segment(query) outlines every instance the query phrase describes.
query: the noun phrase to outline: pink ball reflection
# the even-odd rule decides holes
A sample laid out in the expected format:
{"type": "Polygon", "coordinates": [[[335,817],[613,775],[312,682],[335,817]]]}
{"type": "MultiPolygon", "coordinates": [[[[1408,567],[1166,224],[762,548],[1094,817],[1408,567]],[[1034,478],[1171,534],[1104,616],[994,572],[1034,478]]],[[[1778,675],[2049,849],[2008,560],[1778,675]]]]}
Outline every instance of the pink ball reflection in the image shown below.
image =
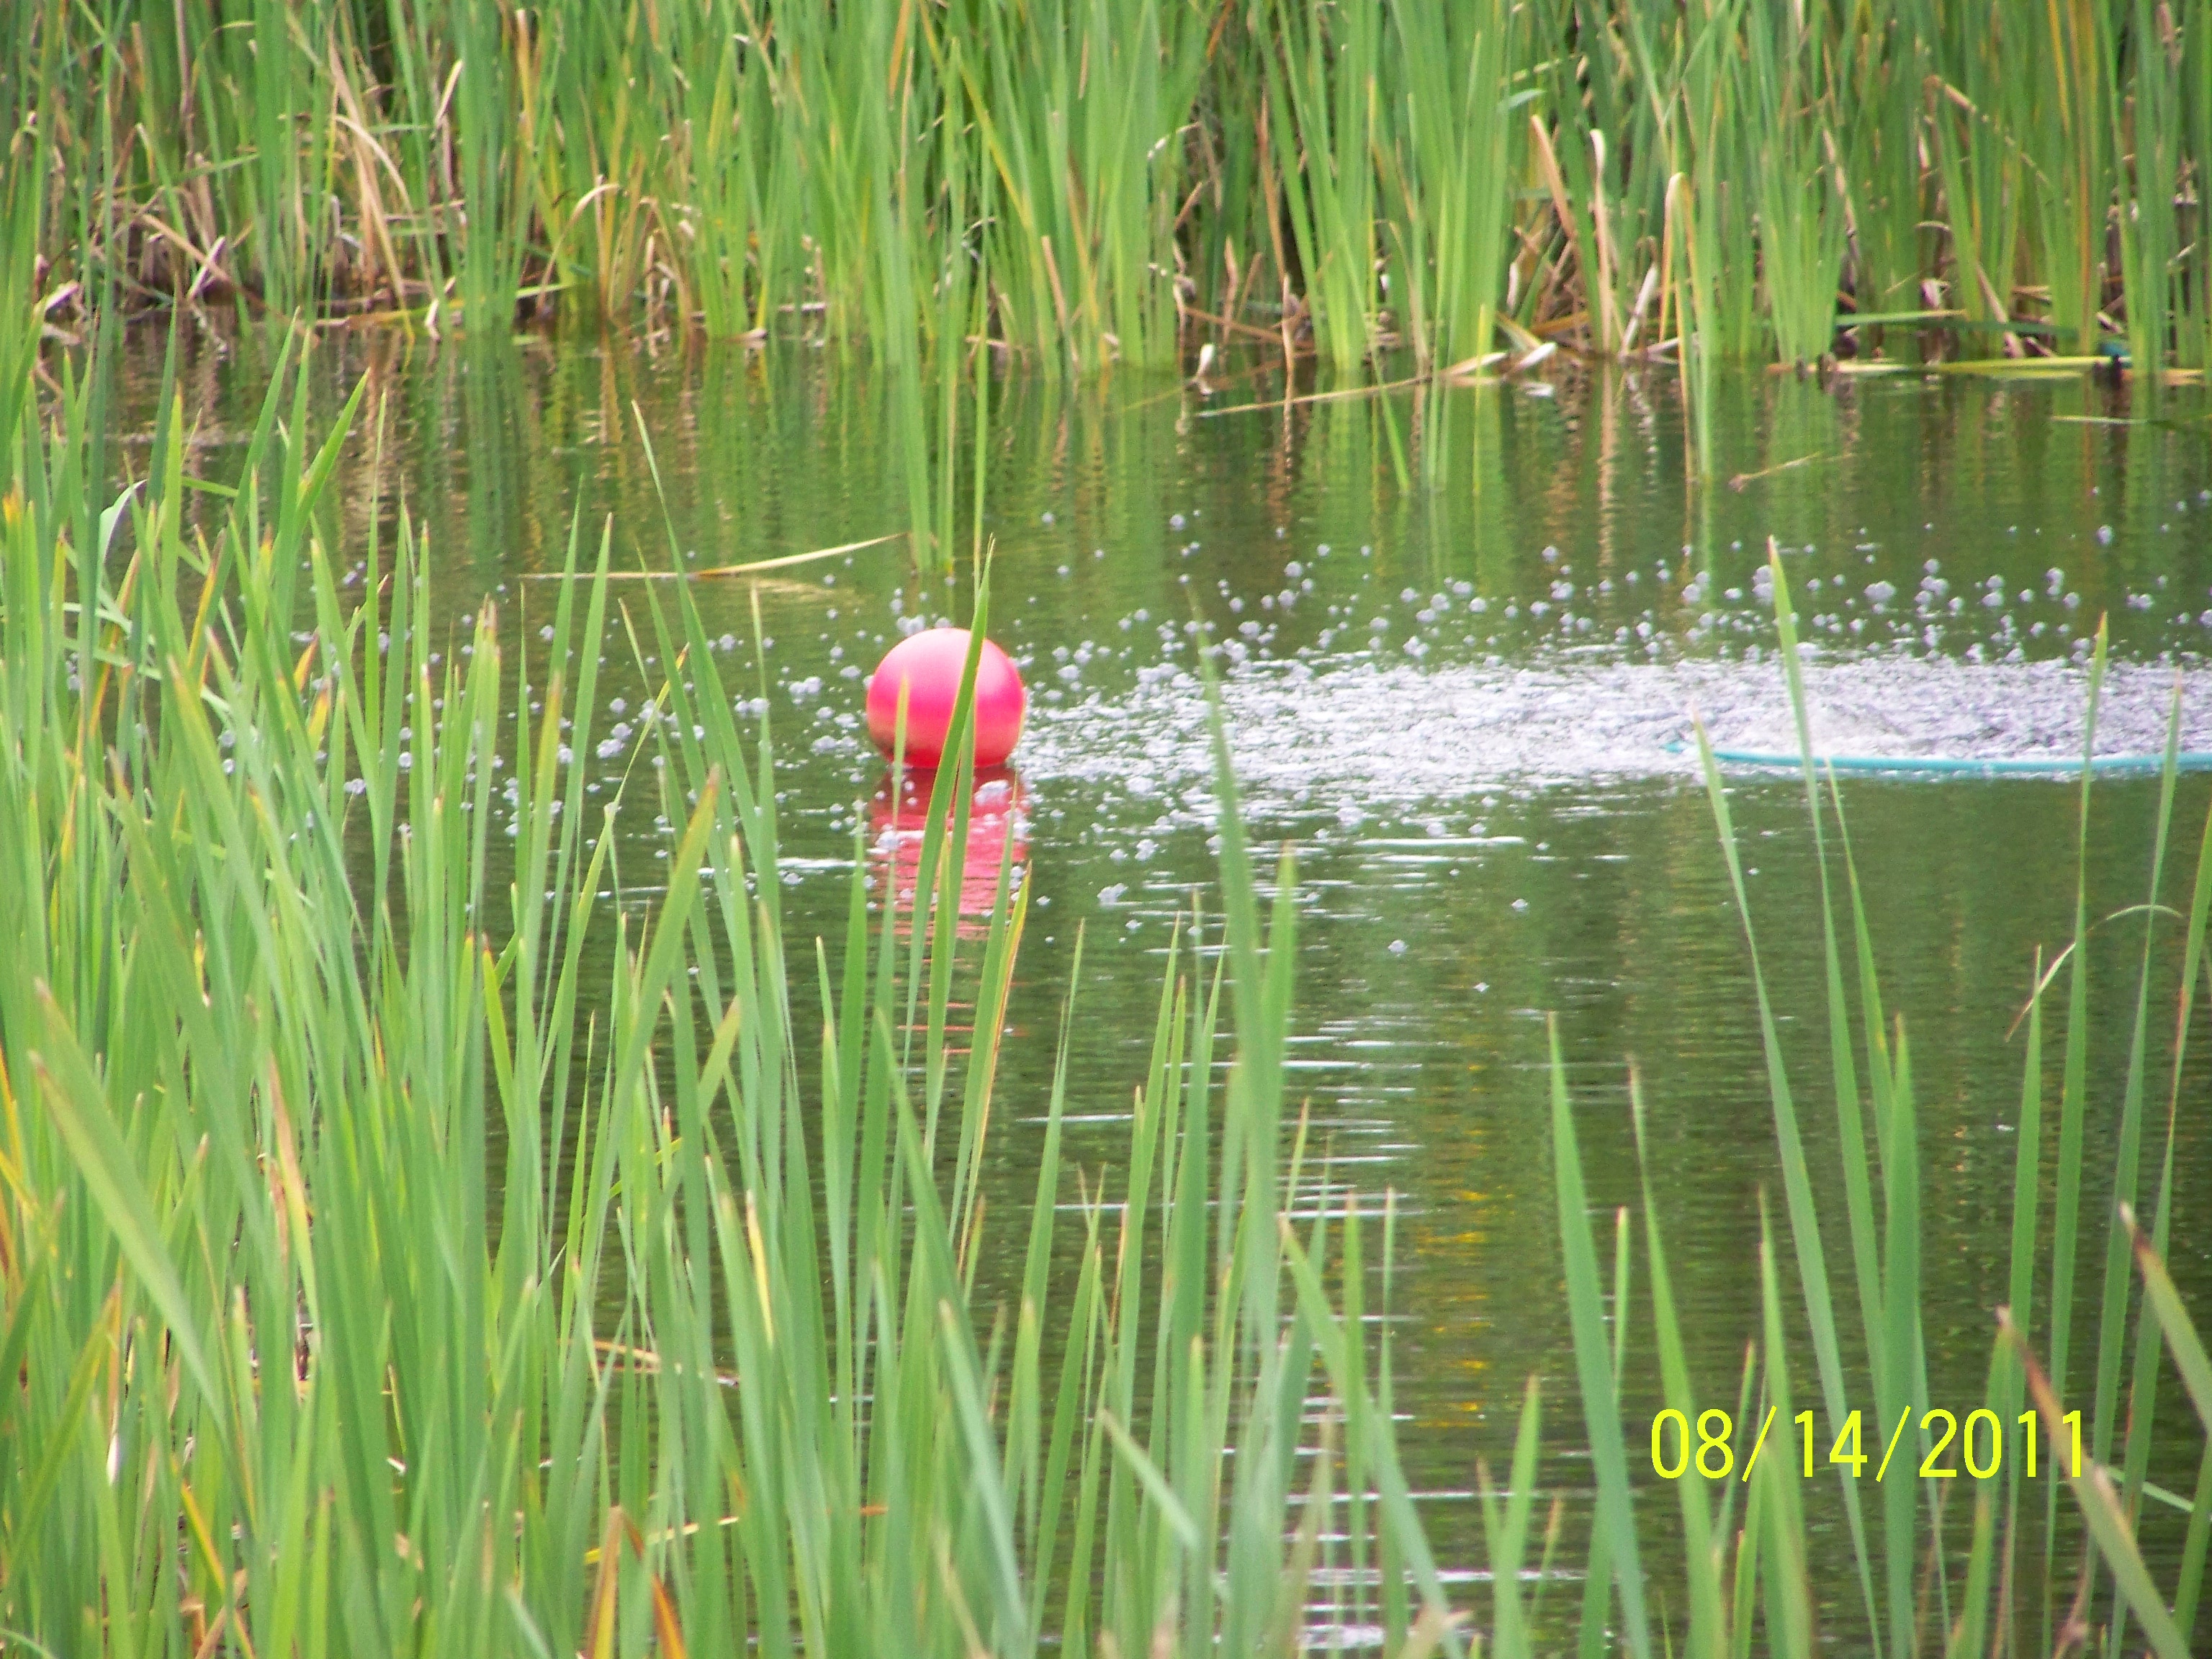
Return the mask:
{"type": "MultiPolygon", "coordinates": [[[[959,915],[988,917],[994,905],[1001,864],[1009,859],[1016,880],[1027,864],[1027,800],[1018,775],[1006,766],[978,769],[971,797],[957,906],[959,915]]],[[[939,779],[935,772],[905,774],[894,803],[892,776],[886,771],[873,798],[871,811],[871,862],[881,892],[888,892],[896,908],[911,918],[932,795],[939,779]]],[[[948,806],[944,828],[948,841],[952,829],[952,813],[948,806]]]]}

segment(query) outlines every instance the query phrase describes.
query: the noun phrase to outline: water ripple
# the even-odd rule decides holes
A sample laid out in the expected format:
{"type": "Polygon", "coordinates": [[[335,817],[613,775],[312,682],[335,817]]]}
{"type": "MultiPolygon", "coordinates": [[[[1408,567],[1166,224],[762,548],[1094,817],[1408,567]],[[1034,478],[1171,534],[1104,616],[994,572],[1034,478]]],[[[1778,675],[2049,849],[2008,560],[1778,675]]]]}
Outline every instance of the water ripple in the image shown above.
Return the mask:
{"type": "MultiPolygon", "coordinates": [[[[1779,664],[1698,661],[1426,668],[1357,662],[1317,670],[1307,664],[1253,661],[1237,668],[1222,686],[1231,755],[1249,810],[1266,817],[1400,810],[1483,791],[1660,776],[1695,777],[1693,719],[1702,718],[1717,747],[1794,753],[1798,744],[1779,664]]],[[[2081,754],[2088,671],[2067,661],[1977,664],[1939,658],[1872,655],[1803,665],[1816,751],[1836,755],[2075,762],[2081,754]]],[[[1182,672],[1139,687],[1119,702],[1039,711],[1021,756],[1030,778],[1081,780],[1115,788],[1139,765],[1160,799],[1164,822],[1211,821],[1212,762],[1206,703],[1194,675],[1182,672]]],[[[2212,747],[2212,671],[2116,663],[2106,670],[2095,746],[2100,755],[2159,752],[2179,689],[2184,748],[2212,747]]]]}

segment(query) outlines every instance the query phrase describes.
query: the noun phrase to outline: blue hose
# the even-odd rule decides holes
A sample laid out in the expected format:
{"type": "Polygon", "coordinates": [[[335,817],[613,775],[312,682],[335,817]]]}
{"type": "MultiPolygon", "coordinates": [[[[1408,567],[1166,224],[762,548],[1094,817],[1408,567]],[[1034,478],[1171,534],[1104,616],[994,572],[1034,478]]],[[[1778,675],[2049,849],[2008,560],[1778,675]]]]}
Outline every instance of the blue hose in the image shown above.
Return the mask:
{"type": "MultiPolygon", "coordinates": [[[[2078,775],[2084,763],[2079,759],[1988,758],[1851,756],[1815,757],[1818,767],[1844,772],[1960,777],[2021,775],[2047,776],[2078,775]]],[[[2159,775],[2166,763],[2162,753],[2097,756],[2087,762],[2090,770],[2096,775],[2159,775]]],[[[1803,757],[1796,754],[1715,749],[1714,759],[1723,764],[1751,768],[1801,769],[1803,757]]],[[[2183,772],[2212,771],[2212,751],[2180,751],[2175,757],[2177,769],[2183,772]]],[[[1668,747],[1677,751],[1686,746],[1678,743],[1668,747]]]]}

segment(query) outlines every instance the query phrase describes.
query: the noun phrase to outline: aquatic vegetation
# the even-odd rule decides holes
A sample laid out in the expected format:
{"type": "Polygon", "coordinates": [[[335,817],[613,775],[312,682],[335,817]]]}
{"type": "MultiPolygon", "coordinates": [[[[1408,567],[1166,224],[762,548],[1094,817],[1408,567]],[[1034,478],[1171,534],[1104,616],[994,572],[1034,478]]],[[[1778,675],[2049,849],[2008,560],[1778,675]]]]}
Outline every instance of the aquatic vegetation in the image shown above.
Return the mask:
{"type": "MultiPolygon", "coordinates": [[[[341,557],[326,510],[349,428],[381,440],[366,392],[319,432],[302,376],[281,362],[231,482],[191,477],[173,362],[143,477],[108,485],[111,430],[99,352],[58,358],[53,402],[31,393],[35,321],[0,318],[9,487],[0,500],[0,1624],[61,1651],[1274,1651],[1371,1639],[1395,1653],[1463,1650],[1393,1430],[1388,1203],[1359,1209],[1294,1115],[1287,1073],[1298,915],[1285,867],[1264,917],[1224,761],[1219,921],[1194,921],[1165,958],[1150,1044],[1109,1169],[1068,1168],[1068,1030],[1046,1100],[1001,1098],[1006,1000],[1033,921],[1009,834],[986,894],[970,883],[969,830],[985,809],[975,779],[943,775],[883,890],[857,824],[843,934],[789,937],[767,736],[740,730],[743,707],[684,583],[616,584],[612,535],[572,531],[560,580],[485,600],[457,631],[427,594],[431,552],[405,514],[362,517],[364,546],[341,557]],[[993,1215],[983,1175],[1012,1114],[1039,1151],[1027,1217],[993,1215]],[[664,665],[643,696],[605,697],[599,647],[664,665]],[[659,815],[659,857],[612,832],[625,816],[659,815]],[[902,888],[931,896],[922,915],[884,916],[902,888]]],[[[1887,1020],[1854,878],[1852,1002],[1838,905],[1824,908],[1850,1280],[1834,1273],[1800,1158],[1796,1104],[1763,1001],[1788,1232],[1768,1228],[1756,1356],[1732,1405],[1747,1425],[1770,1404],[1781,1419],[1761,1477],[1674,1506],[1688,1544],[1678,1587],[1619,1400],[1629,1354],[1655,1348],[1670,1400],[1691,1423],[1713,1403],[1695,1393],[1651,1194],[1616,1242],[1608,1323],[1567,1096],[1555,1068],[1554,1157],[1577,1400],[1598,1501],[1589,1533],[1535,1525],[1542,1392],[1521,1394],[1508,1468],[1477,1470],[1488,1583],[1463,1610],[1509,1656],[1556,1647],[1577,1616],[1586,1647],[1810,1652],[1820,1491],[1789,1480],[1796,1310],[1783,1297],[1794,1263],[1823,1423],[1863,1405],[1875,1417],[1943,1404],[1928,1395],[1921,1328],[1919,1163],[1908,1048],[1887,1020]]],[[[2047,1652],[2065,1629],[2070,1559],[2095,1552],[2085,1603],[2120,1645],[2115,1608],[2162,1653],[2185,1651],[2203,1578],[2212,1477],[2191,1489],[2148,1461],[2168,1360],[2201,1413],[2212,1385],[2161,1261],[2181,1063],[2212,889],[2201,854],[2186,932],[2163,1158],[2143,972],[2112,1149],[2120,1192],[2145,1201],[2096,1248],[2085,896],[2074,948],[2037,991],[2069,985],[2053,1199],[2023,1158],[2008,1303],[2021,1339],[1992,1348],[1990,1409],[2083,1410],[2087,1472],[2068,1497],[2016,1471],[1945,1513],[1902,1481],[1867,1499],[1851,1535],[1855,1631],[1898,1653],[2006,1627],[2047,1652]],[[2134,1540],[2179,1534],[2178,1575],[2160,1580],[2134,1540]],[[2075,1292],[2104,1291],[2093,1354],[2075,1292]]],[[[2053,1118],[2025,1068],[2021,1146],[2044,1145],[2053,1118]]],[[[1766,584],[1794,679],[1797,624],[1778,575],[1766,584]]],[[[2033,1000],[2024,1041],[2039,1057],[2046,1011],[2033,1000]]]]}
{"type": "Polygon", "coordinates": [[[857,829],[846,932],[793,963],[780,911],[774,773],[744,733],[685,586],[645,585],[617,619],[609,549],[574,536],[539,651],[515,652],[488,599],[452,638],[427,622],[426,550],[403,514],[394,545],[372,537],[357,603],[324,540],[318,504],[346,425],[313,439],[299,380],[279,373],[231,494],[200,521],[173,392],[147,477],[97,511],[88,503],[97,382],[66,392],[53,428],[19,423],[15,481],[0,512],[0,921],[14,941],[0,983],[0,1630],[83,1652],[1084,1652],[1281,1649],[1317,1615],[1425,1650],[1457,1644],[1394,1449],[1389,1359],[1364,1335],[1374,1226],[1341,1200],[1292,1216],[1320,1154],[1288,1133],[1283,1064],[1296,943],[1288,870],[1266,915],[1232,813],[1223,831],[1224,916],[1170,952],[1123,1154],[1109,1171],[1062,1167],[1065,1065],[1047,1103],[1031,1213],[987,1216],[979,1173],[1009,1110],[993,1079],[1029,898],[1006,849],[981,939],[960,944],[968,768],[939,775],[913,876],[922,912],[886,925],[857,829]],[[636,719],[619,794],[587,794],[600,651],[619,624],[670,668],[636,719]],[[629,799],[668,820],[665,865],[625,871],[614,829],[629,799]],[[1012,1228],[1019,1271],[999,1284],[984,1240],[1012,1228]],[[975,1035],[951,1004],[963,953],[975,1035]]]}
{"type": "MultiPolygon", "coordinates": [[[[1762,1309],[1734,1402],[1694,1390],[1662,1240],[1668,1217],[1644,1174],[1641,1207],[1651,1334],[1680,1449],[1674,1473],[1688,1577],[1686,1652],[1741,1652],[1757,1621],[1774,1653],[1810,1653],[1816,1588],[1804,1507],[1831,1474],[1848,1527],[1849,1560],[1826,1559],[1828,1595],[1851,1571],[1868,1651],[2054,1652],[2094,1631],[2114,1653],[2142,1644],[2166,1659],[2191,1652],[2212,1525],[2212,1368],[2162,1264],[2174,1240],[2173,1146],[2185,1128],[2184,1070],[2212,899],[2212,820],[2208,820],[2185,914],[2161,903],[2179,733],[2178,696],[2151,854],[2132,1025],[2110,1147],[2089,1146],[2087,823],[2093,781],[2083,772],[2074,939],[2052,961],[2034,963],[2026,1001],[2008,1292],[1990,1328],[1986,1391],[1978,1400],[1931,1399],[1922,1253],[1921,1148],[1906,1020],[1887,1007],[1836,775],[1816,769],[1787,584],[1778,580],[1776,618],[1803,753],[1806,804],[1819,854],[1827,1029],[1849,1267],[1832,1263],[1836,1221],[1809,1179],[1799,1101],[1759,959],[1759,935],[1721,774],[1701,728],[1698,738],[1712,809],[1752,960],[1789,1238],[1786,1259],[1762,1195],[1759,1237],[1762,1309]],[[2101,1152],[2112,1168],[2094,1364],[2074,1359],[2084,1221],[2085,1176],[2101,1152]],[[2155,945],[2176,922],[2185,934],[2160,1136],[2149,1039],[2155,945]],[[2169,1362],[2203,1429],[2197,1468],[2151,1468],[2152,1444],[2169,1362]],[[1796,1412],[1790,1364],[1797,1322],[1781,1290],[1784,1259],[1795,1261],[1820,1409],[1796,1412]],[[2055,1159],[2044,1107],[2046,1009],[2063,975],[2066,989],[2055,1159]],[[2153,1531],[2179,1548],[2171,1588],[2155,1581],[2138,1542],[2153,1531]],[[2142,1159],[2163,1144],[2149,1191],[2142,1159]],[[2042,1452],[2040,1524],[2033,1459],[2042,1452]],[[1738,1528],[1736,1486],[1750,1486],[1738,1528]],[[1879,1454],[1874,1491],[1863,1478],[1879,1454]]],[[[1635,1228],[1622,1212],[1609,1340],[1584,1200],[1577,1138],[1554,1035],[1553,1110],[1559,1215],[1598,1496],[1592,1574],[1613,1566],[1632,1648],[1647,1651],[1620,1414],[1600,1403],[1617,1398],[1635,1228]]],[[[1631,1074],[1638,1159],[1647,1134],[1641,1088],[1631,1074]]],[[[2090,684],[2089,754],[2104,655],[2101,634],[2090,684]]],[[[1655,1418],[1650,1456],[1656,1471],[1669,1452],[1655,1418]]]]}
{"type": "Polygon", "coordinates": [[[2212,330],[2212,242],[2203,225],[2212,0],[2019,7],[1991,0],[1899,0],[1775,8],[1735,0],[1482,0],[1455,7],[1115,0],[853,7],[731,0],[635,8],[222,0],[200,6],[46,4],[12,7],[0,37],[0,111],[15,188],[44,198],[43,232],[16,211],[48,268],[36,289],[66,321],[73,295],[107,292],[140,306],[362,317],[439,335],[557,313],[723,337],[808,333],[901,365],[916,352],[956,359],[986,344],[1049,374],[1172,364],[1199,342],[1353,366],[1395,343],[1439,369],[1546,337],[1604,356],[1680,349],[1802,364],[1848,352],[2092,358],[2112,336],[2139,366],[2202,369],[2212,330]],[[1671,307],[1673,240],[1703,268],[1671,307]]]}

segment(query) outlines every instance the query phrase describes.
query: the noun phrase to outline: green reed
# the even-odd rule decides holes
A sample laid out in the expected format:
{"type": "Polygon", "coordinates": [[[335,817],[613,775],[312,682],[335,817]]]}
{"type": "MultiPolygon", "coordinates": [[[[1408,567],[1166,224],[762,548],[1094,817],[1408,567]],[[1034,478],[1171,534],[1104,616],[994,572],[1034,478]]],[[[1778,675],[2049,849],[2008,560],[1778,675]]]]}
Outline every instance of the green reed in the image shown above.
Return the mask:
{"type": "Polygon", "coordinates": [[[1224,770],[1223,915],[1172,951],[1126,1143],[1111,1171],[1066,1167],[1066,1015],[1029,1215],[984,1214],[997,1052],[1029,900],[1008,861],[981,925],[960,918],[970,779],[964,765],[938,775],[909,898],[857,837],[844,933],[788,956],[768,745],[743,729],[686,586],[612,583],[612,533],[573,530],[560,577],[516,600],[551,640],[520,654],[489,601],[458,634],[431,624],[419,534],[369,528],[356,582],[327,543],[323,495],[348,430],[381,425],[360,390],[331,432],[310,435],[303,374],[282,362],[231,491],[190,477],[174,364],[147,477],[101,504],[90,481],[97,374],[14,419],[13,484],[0,503],[0,923],[15,943],[0,979],[0,1631],[52,1650],[116,1652],[787,1653],[1284,1650],[1318,1619],[1379,1618],[1395,1651],[1459,1650],[1391,1440],[1389,1371],[1365,1352],[1364,1225],[1352,1212],[1288,1224],[1303,1176],[1283,1119],[1296,923],[1286,868],[1264,914],[1224,770]],[[585,787],[603,645],[665,663],[641,746],[605,798],[585,787]],[[1328,1424],[1302,1533],[1283,1528],[1312,1411],[1328,1424]],[[1382,1590],[1315,1589],[1316,1566],[1345,1547],[1383,1573],[1382,1590]],[[960,1062],[947,1014],[956,983],[974,986],[975,1051],[960,1062]],[[1012,1228],[1018,1273],[994,1284],[986,1235],[1012,1228]]]}
{"type": "MultiPolygon", "coordinates": [[[[1851,1640],[1876,1653],[2047,1653],[2069,1641],[2176,1659],[2190,1651],[2212,1526],[2212,1378],[2199,1335],[2166,1278],[2185,1061],[2212,904],[2212,820],[2204,830],[2186,910],[2176,913],[2161,897],[2174,799],[2177,708],[2150,854],[2148,900],[2125,914],[2144,929],[2125,1060],[2090,1067],[2087,830],[2092,794],[2085,767],[2074,939],[2052,961],[2036,961],[2021,1021],[2023,1066],[2008,1284],[1995,1314],[1984,1407],[2008,1436],[2002,1476],[1962,1483],[1948,1511],[1934,1480],[1889,1478],[1870,1496],[1847,1467],[1836,1470],[1849,1559],[1826,1561],[1856,1580],[1840,1614],[1851,1640]],[[2086,1368],[2070,1352],[2082,1232],[2097,1231],[2081,1196],[2092,1159],[2109,1156],[2113,1182],[2093,1361],[2086,1368]],[[2169,1361],[2206,1433],[2191,1488],[2172,1491],[2149,1480],[2150,1432],[2169,1361]],[[2160,1136],[2152,1122],[2149,1037],[2154,961],[2176,923],[2185,934],[2160,1136]],[[2057,1125],[2050,1126],[2044,1104],[2046,1006],[2063,972],[2067,988],[2057,1125]],[[2092,1149],[2084,1127],[2091,1088],[2116,1088],[2119,1108],[2110,1147],[2092,1149]],[[2138,1541],[2149,1528],[2180,1542],[2176,1582],[2154,1583],[2138,1541]],[[2039,1482],[2026,1480],[2014,1429],[2026,1408],[2044,1458],[2039,1482]],[[2073,1473],[2067,1408],[2081,1410],[2082,1462],[2073,1473]],[[2145,1190],[2145,1131],[2159,1152],[2154,1183],[2145,1190]]],[[[1828,1073],[1841,1158],[1841,1230],[1848,1269],[1832,1254],[1839,1224],[1812,1187],[1796,1089],[1770,1002],[1727,795],[1709,747],[1700,749],[1722,851],[1751,954],[1790,1243],[1819,1393],[1814,1461],[1853,1406],[1872,1404],[1875,1440],[1904,1419],[1914,1426],[1897,1452],[1914,1468],[1942,1452],[1928,1390],[1917,1128],[1906,1024],[1887,1009],[1838,790],[1813,761],[1791,606],[1778,559],[1772,556],[1779,642],[1806,760],[1803,778],[1820,878],[1818,915],[1826,966],[1828,1073]]],[[[1687,1579],[1676,1629],[1691,1655],[1747,1652],[1756,1631],[1775,1654],[1812,1653],[1805,1506],[1827,1476],[1802,1476],[1789,1364],[1798,1311],[1782,1312],[1776,1241],[1762,1202],[1761,1327],[1753,1332],[1734,1422],[1775,1425],[1739,1528],[1731,1521],[1738,1483],[1674,1481],[1687,1579]]],[[[1554,1049],[1554,1141],[1567,1281],[1598,1490],[1593,1562],[1635,1535],[1626,1486],[1608,1472],[1621,1454],[1619,1412],[1588,1406],[1609,1388],[1598,1350],[1604,1309],[1585,1212],[1574,1121],[1554,1049]]],[[[1649,1310],[1615,1296],[1617,1322],[1648,1319],[1667,1406],[1691,1421],[1724,1400],[1699,1395],[1690,1372],[1662,1237],[1666,1217],[1645,1171],[1641,1190],[1649,1310]]],[[[1650,1651],[1633,1575],[1617,1571],[1622,1626],[1632,1650],[1650,1651]]],[[[2090,674],[2089,753],[2104,658],[2102,632],[2090,674]]],[[[1631,1097],[1640,1160],[1645,1138],[1641,1080],[1632,1072],[1631,1097]]],[[[1733,1448],[1736,1468],[1751,1447],[1749,1427],[1733,1448]]]]}
{"type": "MultiPolygon", "coordinates": [[[[380,417],[357,396],[331,432],[311,437],[304,377],[281,362],[231,493],[190,477],[173,366],[145,478],[106,495],[99,358],[39,410],[27,371],[0,409],[15,447],[0,528],[0,930],[22,944],[0,963],[0,1627],[65,1651],[721,1651],[749,1639],[771,1652],[1288,1650],[1313,1620],[1382,1627],[1395,1652],[1458,1642],[1396,1454],[1389,1348],[1365,1345],[1374,1228],[1355,1212],[1287,1222],[1311,1155],[1283,1120],[1297,927],[1287,868],[1264,919],[1224,757],[1222,917],[1171,951],[1125,1146],[1107,1175],[1062,1167],[1069,1003],[1028,1218],[985,1214],[996,1049],[1028,910],[1011,867],[967,938],[959,918],[969,778],[937,779],[908,908],[857,841],[844,935],[789,959],[768,746],[743,730],[686,586],[612,583],[612,534],[572,531],[561,580],[520,599],[555,635],[518,661],[489,606],[459,640],[428,624],[425,550],[404,515],[391,544],[368,513],[364,580],[347,586],[320,507],[342,441],[380,417]],[[611,636],[664,669],[645,749],[605,803],[584,789],[600,646],[611,636]],[[672,827],[642,881],[623,823],[657,812],[672,827]],[[955,981],[974,984],[975,1054],[949,1045],[955,981]]],[[[1590,1231],[1565,1079],[1554,1067],[1555,1170],[1578,1407],[1597,1498],[1591,1537],[1569,1541],[1583,1651],[1810,1652],[1817,1532],[1792,1462],[1792,1406],[1926,1418],[1919,1148],[1907,1030],[1886,1006],[1838,793],[1808,769],[1843,1206],[1816,1190],[1720,781],[1708,765],[1714,815],[1752,956],[1781,1171],[1777,1218],[1762,1218],[1759,1326],[1733,1401],[1697,1392],[1650,1182],[1606,1255],[1590,1231]],[[1639,1434],[1620,1414],[1631,1340],[1651,1346],[1668,1406],[1780,1419],[1754,1481],[1674,1492],[1684,1583],[1661,1582],[1639,1434]]],[[[2173,825],[2172,776],[2161,793],[2124,1062],[2091,1049],[2087,780],[2073,943],[2034,970],[2027,1006],[2006,1324],[1991,1346],[1984,1401],[2002,1425],[2040,1411],[2054,1468],[2066,1408],[2083,1410],[2084,1474],[2038,1493],[2015,1466],[1947,1512],[1920,1482],[1841,1483],[1848,1610],[1875,1650],[2050,1651],[2080,1607],[2106,1650],[2188,1650],[2212,1531],[2212,1450],[2187,1483],[2150,1464],[2149,1428],[2167,1370],[2211,1424],[2212,1370],[2166,1277],[2186,1043],[2212,903],[2212,828],[2184,913],[2160,911],[2173,825]],[[2154,1060],[2153,953],[2185,939],[2171,1044],[2154,1060]],[[2154,1583],[2135,1540],[2152,1527],[2181,1534],[2179,1579],[2154,1583]],[[2064,1019],[2055,1112],[2045,1097],[2045,1025],[2064,1019]],[[2091,1214],[2083,1191],[2109,1154],[2115,1209],[2091,1214]],[[2092,1099],[2117,1101],[2111,1147],[2089,1144],[2092,1099]]],[[[1526,1580],[1543,1402],[1531,1383],[1504,1482],[1479,1468],[1490,1650],[1531,1654],[1571,1617],[1526,1580]]],[[[1793,613],[1778,580],[1778,627],[1803,736],[1793,613]]],[[[31,361],[21,315],[0,347],[31,361]]]]}
{"type": "Polygon", "coordinates": [[[519,309],[722,337],[803,333],[883,354],[960,352],[976,336],[1048,374],[1176,364],[1192,336],[1352,368],[1396,345],[1431,366],[1480,359],[1499,317],[1607,356],[1667,347],[1657,311],[1672,178],[1683,174],[1724,252],[1707,352],[1812,363],[1831,350],[1836,298],[1887,330],[1884,350],[2089,354],[2114,333],[2139,366],[2203,367],[2212,311],[2203,204],[2212,0],[2019,7],[1986,0],[1830,0],[1782,9],[1743,0],[1483,0],[1450,8],[1186,0],[976,0],[852,8],[747,0],[630,8],[223,0],[184,7],[39,0],[11,9],[0,93],[14,182],[46,199],[35,246],[61,283],[113,281],[135,306],[369,314],[408,328],[502,330],[519,309]]]}

